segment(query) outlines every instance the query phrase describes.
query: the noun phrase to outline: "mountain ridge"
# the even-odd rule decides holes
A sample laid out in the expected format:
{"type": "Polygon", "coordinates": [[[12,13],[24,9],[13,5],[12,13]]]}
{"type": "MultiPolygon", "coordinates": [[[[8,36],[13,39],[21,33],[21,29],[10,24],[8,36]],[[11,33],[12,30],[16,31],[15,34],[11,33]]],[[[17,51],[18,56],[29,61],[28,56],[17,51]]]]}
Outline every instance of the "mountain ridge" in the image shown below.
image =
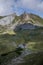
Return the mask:
{"type": "Polygon", "coordinates": [[[26,47],[31,49],[38,49],[39,50],[39,49],[43,49],[42,47],[43,47],[43,19],[39,17],[34,15],[34,14],[29,15],[29,14],[25,13],[19,16],[17,16],[16,14],[11,14],[11,15],[9,15],[1,19],[0,22],[2,22],[2,23],[0,23],[0,51],[1,51],[1,55],[2,53],[5,53],[10,51],[15,50],[15,46],[14,46],[16,44],[17,47],[19,44],[24,44],[25,43],[28,44],[28,47],[26,47]],[[16,28],[17,26],[17,30],[15,31],[16,28]],[[38,47],[37,45],[39,45],[38,47]],[[36,47],[34,48],[34,46],[36,47]],[[4,24],[1,24],[4,23],[4,24]],[[32,27],[33,27],[33,30],[32,27]],[[7,49],[9,49],[7,50],[7,49]],[[29,27],[30,27],[30,28],[29,27]],[[34,28],[35,27],[35,28],[34,28]],[[36,46],[35,45],[36,45],[36,46]],[[4,50],[3,50],[4,49],[4,50]],[[3,51],[4,51],[4,52],[3,51]]]}

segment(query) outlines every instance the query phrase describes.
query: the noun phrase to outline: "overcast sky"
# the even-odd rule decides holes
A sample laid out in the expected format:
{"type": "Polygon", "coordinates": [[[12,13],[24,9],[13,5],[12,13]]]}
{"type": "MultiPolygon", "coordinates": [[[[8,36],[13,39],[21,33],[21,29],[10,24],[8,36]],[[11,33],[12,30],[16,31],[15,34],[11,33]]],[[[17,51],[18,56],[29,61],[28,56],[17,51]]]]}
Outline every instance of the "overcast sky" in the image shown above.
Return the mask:
{"type": "Polygon", "coordinates": [[[15,11],[18,15],[24,12],[24,11],[27,12],[36,14],[41,16],[42,18],[43,16],[43,0],[0,0],[0,16],[3,15],[8,15],[14,13],[15,11]]]}

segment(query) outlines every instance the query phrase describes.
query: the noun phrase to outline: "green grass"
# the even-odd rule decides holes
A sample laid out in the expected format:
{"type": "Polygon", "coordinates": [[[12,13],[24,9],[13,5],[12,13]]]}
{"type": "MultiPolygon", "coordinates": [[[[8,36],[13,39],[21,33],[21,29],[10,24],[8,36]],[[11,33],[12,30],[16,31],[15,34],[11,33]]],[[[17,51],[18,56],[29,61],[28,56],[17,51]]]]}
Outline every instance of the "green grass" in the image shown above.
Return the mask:
{"type": "MultiPolygon", "coordinates": [[[[41,51],[43,50],[43,27],[37,28],[33,30],[27,30],[29,29],[25,30],[19,30],[15,31],[11,30],[7,30],[7,28],[5,25],[4,27],[0,25],[0,61],[1,59],[0,63],[4,62],[2,63],[6,62],[7,63],[8,60],[8,63],[10,59],[11,60],[14,56],[14,59],[16,54],[17,56],[19,55],[12,51],[15,51],[17,46],[20,44],[21,44],[25,43],[27,47],[25,47],[35,52],[38,51],[36,52],[41,51]],[[8,52],[8,55],[6,56],[1,57],[2,54],[7,54],[8,52]],[[6,32],[6,34],[3,34],[3,32],[6,32]],[[11,53],[10,54],[10,52],[11,52],[11,53]]],[[[19,64],[21,65],[43,65],[43,64],[41,64],[43,59],[43,52],[38,52],[40,53],[34,54],[34,53],[29,55],[24,58],[25,59],[25,63],[23,64],[19,64]],[[40,62],[40,63],[39,64],[39,62],[40,62]]],[[[43,24],[43,19],[38,16],[34,15],[32,15],[31,17],[37,24],[36,20],[37,21],[42,24],[43,24]]],[[[19,23],[21,21],[23,23],[27,22],[27,21],[26,22],[22,16],[18,17],[20,16],[16,16],[12,23],[13,24],[17,22],[15,21],[18,21],[20,19],[19,23]]],[[[31,21],[33,24],[33,21],[31,20],[27,20],[29,21],[31,21]]],[[[6,65],[6,64],[2,64],[2,65],[6,65]]],[[[1,16],[0,19],[2,18],[1,16]]]]}
{"type": "Polygon", "coordinates": [[[16,55],[17,58],[18,54],[17,53],[13,51],[14,52],[6,53],[8,55],[2,56],[0,56],[0,65],[6,65],[10,62],[13,57],[14,59],[16,55]]]}
{"type": "Polygon", "coordinates": [[[35,53],[28,55],[24,58],[25,62],[18,65],[43,65],[43,51],[41,52],[35,53]]]}
{"type": "Polygon", "coordinates": [[[41,35],[41,31],[42,33],[43,31],[43,29],[39,28],[40,29],[28,30],[18,30],[16,33],[18,37],[23,38],[24,42],[23,43],[27,44],[28,48],[32,49],[37,50],[43,49],[43,33],[41,35]]]}
{"type": "Polygon", "coordinates": [[[23,44],[24,43],[28,45],[28,47],[26,47],[32,50],[42,50],[43,48],[43,33],[41,35],[41,31],[42,33],[43,31],[43,29],[36,29],[34,30],[20,30],[14,33],[17,33],[15,34],[6,34],[0,35],[0,54],[5,53],[12,51],[16,49],[16,47],[17,46],[20,44],[23,44]],[[16,46],[14,45],[16,44],[16,46]]]}
{"type": "Polygon", "coordinates": [[[42,18],[39,16],[34,14],[30,14],[30,16],[36,23],[39,22],[39,23],[43,24],[43,18],[42,18]],[[36,22],[36,21],[37,21],[37,22],[36,22]]]}

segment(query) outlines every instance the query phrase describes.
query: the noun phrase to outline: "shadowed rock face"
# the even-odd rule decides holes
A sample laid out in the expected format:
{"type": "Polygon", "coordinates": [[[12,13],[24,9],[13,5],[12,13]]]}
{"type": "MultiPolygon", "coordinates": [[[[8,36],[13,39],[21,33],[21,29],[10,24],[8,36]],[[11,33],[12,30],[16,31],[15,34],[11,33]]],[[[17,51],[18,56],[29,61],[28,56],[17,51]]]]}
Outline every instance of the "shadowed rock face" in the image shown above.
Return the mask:
{"type": "Polygon", "coordinates": [[[25,24],[21,24],[17,26],[16,25],[15,31],[20,30],[32,29],[38,28],[39,27],[30,23],[23,23],[25,24]]]}

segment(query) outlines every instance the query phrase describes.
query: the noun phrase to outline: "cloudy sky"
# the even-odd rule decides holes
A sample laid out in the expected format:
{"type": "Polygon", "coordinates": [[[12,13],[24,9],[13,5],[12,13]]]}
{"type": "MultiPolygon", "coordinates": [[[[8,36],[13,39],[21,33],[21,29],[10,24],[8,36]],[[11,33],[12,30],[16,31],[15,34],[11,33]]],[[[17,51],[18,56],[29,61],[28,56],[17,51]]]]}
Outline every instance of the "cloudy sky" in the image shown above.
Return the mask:
{"type": "Polygon", "coordinates": [[[8,15],[13,13],[16,12],[16,14],[20,15],[21,14],[25,11],[26,12],[33,13],[38,15],[42,17],[43,17],[43,0],[0,0],[0,16],[3,15],[8,15]]]}

